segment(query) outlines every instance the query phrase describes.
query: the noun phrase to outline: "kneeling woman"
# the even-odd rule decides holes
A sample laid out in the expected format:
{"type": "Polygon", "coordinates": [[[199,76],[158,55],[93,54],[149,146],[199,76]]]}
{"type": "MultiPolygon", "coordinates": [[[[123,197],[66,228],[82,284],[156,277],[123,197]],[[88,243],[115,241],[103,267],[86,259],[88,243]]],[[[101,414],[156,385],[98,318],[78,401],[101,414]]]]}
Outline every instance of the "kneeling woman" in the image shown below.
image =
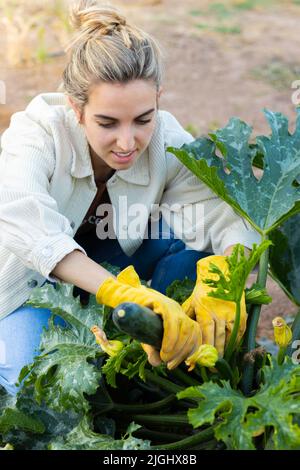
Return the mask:
{"type": "Polygon", "coordinates": [[[150,363],[154,365],[163,360],[171,369],[187,358],[201,343],[201,329],[199,324],[187,316],[180,305],[165,296],[165,289],[175,279],[196,278],[196,262],[209,253],[226,254],[232,245],[241,243],[250,248],[258,238],[236,214],[183,166],[174,156],[166,151],[167,146],[179,147],[194,140],[170,113],[158,109],[161,92],[161,57],[159,47],[152,37],[130,24],[117,10],[87,0],[76,3],[71,13],[73,24],[77,31],[70,45],[70,58],[63,74],[63,92],[42,94],[33,99],[25,110],[14,115],[1,140],[0,176],[0,384],[13,394],[18,390],[15,384],[22,366],[31,362],[38,351],[41,333],[51,314],[48,309],[35,309],[24,305],[34,287],[58,280],[73,284],[83,298],[86,293],[95,295],[99,303],[115,306],[124,300],[149,306],[164,319],[164,336],[160,353],[146,347],[150,363]],[[185,208],[196,212],[200,206],[201,220],[187,223],[185,208]],[[122,269],[118,279],[100,265],[105,261],[122,269]],[[136,210],[140,209],[139,224],[130,219],[136,210]],[[162,217],[151,218],[153,207],[158,207],[162,217]],[[140,285],[139,278],[151,281],[151,289],[140,285]],[[191,233],[195,233],[195,240],[191,243],[191,233]]]}

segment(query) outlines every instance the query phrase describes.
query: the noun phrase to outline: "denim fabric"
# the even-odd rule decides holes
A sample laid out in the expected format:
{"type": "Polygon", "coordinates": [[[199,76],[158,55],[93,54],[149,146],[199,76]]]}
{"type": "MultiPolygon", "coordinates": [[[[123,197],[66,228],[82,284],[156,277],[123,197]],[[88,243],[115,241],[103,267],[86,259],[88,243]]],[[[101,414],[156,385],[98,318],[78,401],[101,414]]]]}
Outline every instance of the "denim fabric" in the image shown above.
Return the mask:
{"type": "MultiPolygon", "coordinates": [[[[40,338],[44,327],[47,327],[48,321],[52,314],[49,309],[36,308],[29,306],[22,306],[0,321],[0,383],[10,394],[15,395],[19,388],[15,385],[22,367],[32,362],[34,357],[39,354],[39,350],[40,338]]],[[[64,326],[65,322],[57,316],[54,321],[55,324],[64,326]]]]}
{"type": "MultiPolygon", "coordinates": [[[[151,287],[165,294],[167,286],[174,280],[178,279],[182,280],[186,276],[193,280],[196,280],[196,262],[201,258],[209,255],[209,253],[203,253],[188,249],[182,241],[175,238],[173,233],[161,218],[157,227],[156,238],[144,238],[142,245],[132,256],[125,255],[117,239],[99,240],[93,232],[76,239],[86,251],[89,257],[99,263],[105,261],[122,269],[129,265],[133,265],[142,280],[148,281],[151,279],[151,287]]],[[[47,328],[51,313],[50,309],[36,309],[32,307],[23,305],[0,321],[0,383],[10,394],[16,394],[18,390],[15,383],[23,366],[32,362],[34,357],[39,354],[40,338],[43,328],[47,328]]],[[[78,288],[74,288],[74,296],[79,295],[83,300],[89,294],[78,288]]],[[[55,324],[66,325],[63,320],[56,317],[55,324]]]]}
{"type": "MultiPolygon", "coordinates": [[[[133,265],[140,278],[146,281],[151,280],[151,287],[165,294],[166,289],[171,282],[177,279],[182,280],[186,276],[192,280],[196,280],[196,262],[201,258],[210,255],[210,253],[199,252],[188,248],[180,239],[175,238],[174,233],[161,217],[157,224],[152,229],[149,222],[147,234],[144,238],[143,243],[132,256],[125,255],[117,239],[100,240],[95,236],[88,234],[77,238],[76,240],[86,251],[88,256],[100,264],[105,261],[122,269],[129,265],[133,265]]],[[[83,292],[82,290],[76,288],[76,292],[83,292]]]]}

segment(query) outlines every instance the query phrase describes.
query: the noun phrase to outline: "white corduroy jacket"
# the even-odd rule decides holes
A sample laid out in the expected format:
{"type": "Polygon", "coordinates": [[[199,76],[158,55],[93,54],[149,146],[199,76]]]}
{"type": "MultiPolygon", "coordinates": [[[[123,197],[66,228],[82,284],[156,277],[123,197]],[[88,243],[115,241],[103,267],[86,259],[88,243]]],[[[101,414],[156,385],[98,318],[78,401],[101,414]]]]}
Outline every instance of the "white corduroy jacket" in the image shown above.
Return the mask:
{"type": "MultiPolygon", "coordinates": [[[[10,126],[2,135],[0,161],[0,320],[24,303],[29,297],[33,287],[42,285],[46,279],[53,280],[50,274],[60,260],[75,249],[86,252],[73,238],[97,192],[88,145],[83,128],[78,123],[73,110],[67,105],[64,94],[50,93],[36,96],[23,112],[14,113],[10,126]]],[[[127,196],[128,207],[138,202],[148,209],[142,215],[141,226],[146,228],[153,204],[159,205],[164,219],[168,220],[177,236],[182,225],[183,209],[198,204],[202,209],[202,219],[195,224],[192,219],[186,221],[186,229],[180,236],[190,248],[221,254],[230,244],[241,243],[251,248],[252,244],[259,241],[259,235],[226,204],[184,167],[174,155],[166,152],[167,145],[179,147],[194,140],[168,111],[158,111],[156,119],[155,131],[147,149],[130,169],[117,171],[107,182],[107,190],[116,215],[114,229],[123,250],[129,256],[135,252],[142,242],[143,237],[125,236],[128,225],[127,214],[120,204],[120,196],[127,196]],[[201,229],[202,234],[196,242],[192,243],[190,233],[201,229]],[[123,235],[119,238],[120,229],[123,235]]],[[[183,216],[188,219],[189,210],[183,216]]]]}

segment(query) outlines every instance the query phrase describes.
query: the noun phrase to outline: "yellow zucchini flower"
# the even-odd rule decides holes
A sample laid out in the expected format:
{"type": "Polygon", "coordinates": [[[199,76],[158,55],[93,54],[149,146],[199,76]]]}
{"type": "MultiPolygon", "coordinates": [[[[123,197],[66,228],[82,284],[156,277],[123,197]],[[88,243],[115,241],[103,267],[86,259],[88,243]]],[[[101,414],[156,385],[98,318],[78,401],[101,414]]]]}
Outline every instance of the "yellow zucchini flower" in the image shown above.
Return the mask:
{"type": "Polygon", "coordinates": [[[108,340],[104,331],[99,327],[95,325],[91,327],[91,331],[94,335],[96,340],[96,343],[99,344],[103,351],[107,353],[108,355],[112,357],[118,354],[118,352],[122,350],[124,346],[122,342],[117,340],[108,340]]]}
{"type": "Polygon", "coordinates": [[[218,352],[215,347],[208,344],[203,344],[190,356],[185,360],[185,364],[189,367],[188,371],[192,371],[197,363],[198,365],[206,367],[214,367],[214,366],[218,359],[218,352]]]}
{"type": "Polygon", "coordinates": [[[291,342],[292,338],[292,332],[290,327],[286,324],[285,320],[281,317],[277,317],[272,320],[272,324],[274,329],[274,338],[276,343],[280,348],[284,348],[291,342]]]}

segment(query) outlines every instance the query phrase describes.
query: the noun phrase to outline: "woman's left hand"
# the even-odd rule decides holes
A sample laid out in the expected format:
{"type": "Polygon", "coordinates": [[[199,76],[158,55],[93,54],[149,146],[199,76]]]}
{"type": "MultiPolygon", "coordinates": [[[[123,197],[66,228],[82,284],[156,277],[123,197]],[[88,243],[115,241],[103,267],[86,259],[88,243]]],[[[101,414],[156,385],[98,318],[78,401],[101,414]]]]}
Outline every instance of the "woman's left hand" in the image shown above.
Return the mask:
{"type": "MultiPolygon", "coordinates": [[[[222,271],[225,276],[228,272],[228,264],[225,256],[213,255],[200,259],[197,263],[197,280],[193,291],[190,297],[182,304],[182,308],[189,317],[195,319],[200,325],[202,332],[202,343],[211,345],[215,347],[222,358],[224,351],[232,332],[236,314],[236,306],[235,302],[216,298],[207,295],[215,289],[204,282],[207,279],[218,279],[218,275],[210,272],[210,263],[215,264],[222,271]]],[[[237,338],[238,342],[242,337],[246,328],[247,313],[244,293],[240,303],[240,323],[237,338]]]]}

